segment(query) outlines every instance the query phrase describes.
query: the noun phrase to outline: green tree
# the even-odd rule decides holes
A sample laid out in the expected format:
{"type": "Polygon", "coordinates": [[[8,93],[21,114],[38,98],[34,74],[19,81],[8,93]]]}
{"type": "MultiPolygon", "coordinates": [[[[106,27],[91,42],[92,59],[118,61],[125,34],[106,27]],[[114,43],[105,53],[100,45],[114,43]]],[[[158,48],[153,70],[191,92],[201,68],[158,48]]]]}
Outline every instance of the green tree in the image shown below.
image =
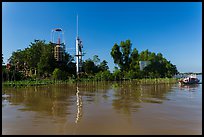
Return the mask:
{"type": "Polygon", "coordinates": [[[90,74],[94,74],[95,69],[95,65],[93,61],[90,59],[86,60],[85,59],[85,63],[84,61],[83,66],[85,73],[90,74]]]}
{"type": "Polygon", "coordinates": [[[116,67],[115,66],[113,73],[113,77],[115,81],[118,81],[123,79],[123,72],[119,69],[116,67]]]}
{"type": "Polygon", "coordinates": [[[114,60],[114,63],[118,65],[122,71],[127,71],[129,69],[131,61],[130,59],[131,49],[132,44],[130,40],[125,40],[127,41],[121,41],[120,45],[119,47],[116,43],[113,47],[111,51],[111,55],[114,60]]]}
{"type": "Polygon", "coordinates": [[[178,73],[176,66],[170,63],[170,61],[168,61],[164,58],[162,58],[164,57],[160,55],[162,54],[160,54],[156,61],[152,61],[151,64],[144,68],[144,74],[149,77],[154,78],[162,78],[166,77],[170,78],[176,74],[178,73]]]}
{"type": "Polygon", "coordinates": [[[96,79],[94,80],[99,80],[100,81],[107,80],[105,81],[109,80],[113,80],[113,79],[112,75],[109,70],[104,70],[106,71],[101,71],[97,73],[96,74],[94,78],[96,79]]]}
{"type": "Polygon", "coordinates": [[[120,50],[120,48],[117,44],[113,44],[115,45],[113,46],[111,51],[111,55],[113,59],[115,64],[116,64],[120,67],[122,67],[122,54],[120,50]]]}
{"type": "Polygon", "coordinates": [[[53,55],[53,49],[52,45],[47,45],[47,46],[42,48],[40,60],[37,65],[39,75],[42,76],[46,76],[46,77],[54,71],[56,65],[56,61],[53,55]]]}
{"type": "Polygon", "coordinates": [[[139,54],[137,49],[135,48],[134,48],[131,54],[130,59],[130,63],[131,61],[130,65],[130,69],[133,70],[139,70],[139,54]]]}
{"type": "Polygon", "coordinates": [[[98,70],[101,71],[107,71],[109,68],[107,64],[108,62],[105,60],[103,60],[99,65],[98,70]]]}
{"type": "Polygon", "coordinates": [[[122,53],[122,66],[124,67],[121,67],[125,70],[128,70],[130,65],[130,58],[131,48],[132,44],[131,44],[130,40],[126,40],[125,42],[123,41],[121,41],[120,45],[122,53]]]}
{"type": "Polygon", "coordinates": [[[113,74],[116,78],[117,79],[122,76],[129,79],[137,78],[152,77],[150,78],[163,77],[171,77],[177,73],[178,73],[176,66],[172,64],[166,59],[165,59],[161,53],[156,54],[153,52],[151,52],[147,49],[143,51],[140,54],[136,48],[135,47],[131,53],[131,44],[130,40],[126,40],[125,42],[123,41],[122,40],[119,47],[116,43],[112,48],[111,53],[111,55],[114,61],[114,63],[118,65],[120,69],[118,70],[117,68],[113,73],[113,74]],[[149,65],[142,71],[140,71],[139,61],[150,61],[150,65],[149,65]]]}
{"type": "Polygon", "coordinates": [[[95,65],[99,65],[97,64],[101,61],[100,60],[98,55],[94,55],[93,58],[93,63],[94,61],[95,65]]]}
{"type": "Polygon", "coordinates": [[[64,65],[63,70],[66,71],[69,76],[72,76],[76,74],[76,63],[72,61],[74,61],[74,57],[69,54],[65,52],[65,59],[63,65],[64,65]]]}
{"type": "Polygon", "coordinates": [[[156,61],[156,54],[153,52],[151,52],[149,57],[149,61],[154,62],[156,61]]]}
{"type": "Polygon", "coordinates": [[[41,57],[42,53],[45,49],[46,48],[50,48],[48,47],[49,45],[44,42],[46,41],[40,40],[34,40],[34,44],[32,41],[31,44],[28,46],[30,47],[25,50],[27,53],[28,61],[27,59],[28,67],[31,68],[37,69],[37,65],[39,61],[40,62],[41,57]]]}
{"type": "Polygon", "coordinates": [[[161,61],[163,60],[163,56],[162,53],[158,53],[156,56],[156,61],[162,62],[161,61]]]}
{"type": "Polygon", "coordinates": [[[21,70],[25,69],[24,68],[24,64],[27,60],[26,56],[25,52],[26,53],[25,51],[21,51],[20,49],[14,52],[12,52],[12,55],[8,60],[11,65],[15,65],[17,62],[19,66],[20,71],[21,70]]]}
{"type": "Polygon", "coordinates": [[[34,40],[28,47],[22,50],[20,49],[12,53],[12,55],[9,59],[9,61],[12,65],[13,66],[17,66],[18,70],[19,71],[23,71],[28,70],[26,71],[32,70],[34,73],[36,69],[37,71],[38,76],[51,76],[51,75],[55,68],[58,68],[67,74],[68,74],[71,76],[73,73],[75,76],[75,69],[76,71],[74,60],[74,58],[67,53],[64,54],[63,57],[64,60],[60,62],[56,62],[55,58],[54,57],[54,45],[51,43],[46,44],[44,40],[34,40]]]}
{"type": "Polygon", "coordinates": [[[52,74],[53,79],[56,80],[60,80],[62,77],[62,72],[59,68],[55,68],[52,74]]]}
{"type": "Polygon", "coordinates": [[[141,52],[140,55],[139,60],[142,61],[148,61],[149,59],[149,55],[150,57],[151,52],[147,51],[149,50],[147,48],[146,50],[141,52]]]}

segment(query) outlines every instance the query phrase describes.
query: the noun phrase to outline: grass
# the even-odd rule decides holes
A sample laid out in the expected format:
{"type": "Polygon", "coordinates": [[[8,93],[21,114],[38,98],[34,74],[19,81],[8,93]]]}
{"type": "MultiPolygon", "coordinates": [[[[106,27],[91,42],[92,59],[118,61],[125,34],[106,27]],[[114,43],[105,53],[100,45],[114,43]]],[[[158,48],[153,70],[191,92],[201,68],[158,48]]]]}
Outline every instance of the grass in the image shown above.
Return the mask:
{"type": "MultiPolygon", "coordinates": [[[[2,83],[3,87],[20,87],[37,86],[53,84],[68,84],[80,82],[95,82],[93,83],[98,82],[103,82],[101,81],[97,81],[93,79],[80,79],[82,80],[78,79],[79,80],[75,79],[71,79],[63,81],[61,80],[53,80],[47,79],[44,79],[40,80],[30,80],[14,81],[7,81],[2,83]]],[[[156,78],[154,79],[139,79],[125,80],[122,82],[133,82],[137,84],[159,84],[176,83],[177,81],[177,79],[175,78],[156,78]]]]}
{"type": "Polygon", "coordinates": [[[24,80],[20,81],[7,81],[2,83],[3,86],[6,87],[20,87],[35,86],[45,85],[52,84],[59,84],[68,83],[65,81],[61,81],[57,80],[59,81],[51,80],[24,80]]]}

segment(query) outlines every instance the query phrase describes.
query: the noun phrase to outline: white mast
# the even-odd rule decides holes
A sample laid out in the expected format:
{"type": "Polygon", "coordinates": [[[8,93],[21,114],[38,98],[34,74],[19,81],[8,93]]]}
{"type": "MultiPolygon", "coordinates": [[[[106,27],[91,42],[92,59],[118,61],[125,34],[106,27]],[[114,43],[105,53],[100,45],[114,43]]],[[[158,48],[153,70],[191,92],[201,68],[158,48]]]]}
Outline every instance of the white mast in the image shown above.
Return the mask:
{"type": "Polygon", "coordinates": [[[82,51],[83,45],[82,47],[82,42],[79,38],[78,33],[78,14],[77,16],[77,29],[76,44],[76,71],[77,75],[81,72],[82,66],[82,51]]]}
{"type": "Polygon", "coordinates": [[[78,38],[78,13],[77,16],[77,35],[76,35],[78,38]]]}

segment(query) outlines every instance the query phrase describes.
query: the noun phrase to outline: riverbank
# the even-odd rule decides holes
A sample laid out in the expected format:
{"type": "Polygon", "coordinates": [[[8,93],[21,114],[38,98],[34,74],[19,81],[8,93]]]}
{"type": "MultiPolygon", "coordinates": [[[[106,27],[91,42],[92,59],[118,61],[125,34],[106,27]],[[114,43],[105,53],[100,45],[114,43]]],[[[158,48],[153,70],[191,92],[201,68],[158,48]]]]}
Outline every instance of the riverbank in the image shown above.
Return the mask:
{"type": "MultiPolygon", "coordinates": [[[[73,84],[79,82],[95,82],[93,83],[101,82],[105,82],[107,81],[103,81],[88,79],[72,79],[63,81],[61,80],[53,80],[46,79],[42,80],[31,80],[15,81],[7,81],[2,83],[2,86],[5,87],[20,87],[37,86],[53,84],[73,84]]],[[[114,81],[117,82],[134,82],[136,84],[163,84],[172,83],[176,83],[178,79],[174,78],[157,78],[153,79],[132,79],[128,80],[114,81]]]]}

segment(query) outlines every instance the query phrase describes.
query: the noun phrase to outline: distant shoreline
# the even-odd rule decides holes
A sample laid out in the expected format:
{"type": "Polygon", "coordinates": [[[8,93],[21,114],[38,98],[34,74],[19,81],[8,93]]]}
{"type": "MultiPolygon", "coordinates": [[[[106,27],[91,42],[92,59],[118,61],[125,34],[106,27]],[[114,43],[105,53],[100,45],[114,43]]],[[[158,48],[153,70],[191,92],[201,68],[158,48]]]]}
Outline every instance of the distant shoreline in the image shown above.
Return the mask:
{"type": "Polygon", "coordinates": [[[183,74],[190,75],[191,74],[202,75],[202,72],[182,72],[184,73],[180,73],[178,74],[183,74]]]}

